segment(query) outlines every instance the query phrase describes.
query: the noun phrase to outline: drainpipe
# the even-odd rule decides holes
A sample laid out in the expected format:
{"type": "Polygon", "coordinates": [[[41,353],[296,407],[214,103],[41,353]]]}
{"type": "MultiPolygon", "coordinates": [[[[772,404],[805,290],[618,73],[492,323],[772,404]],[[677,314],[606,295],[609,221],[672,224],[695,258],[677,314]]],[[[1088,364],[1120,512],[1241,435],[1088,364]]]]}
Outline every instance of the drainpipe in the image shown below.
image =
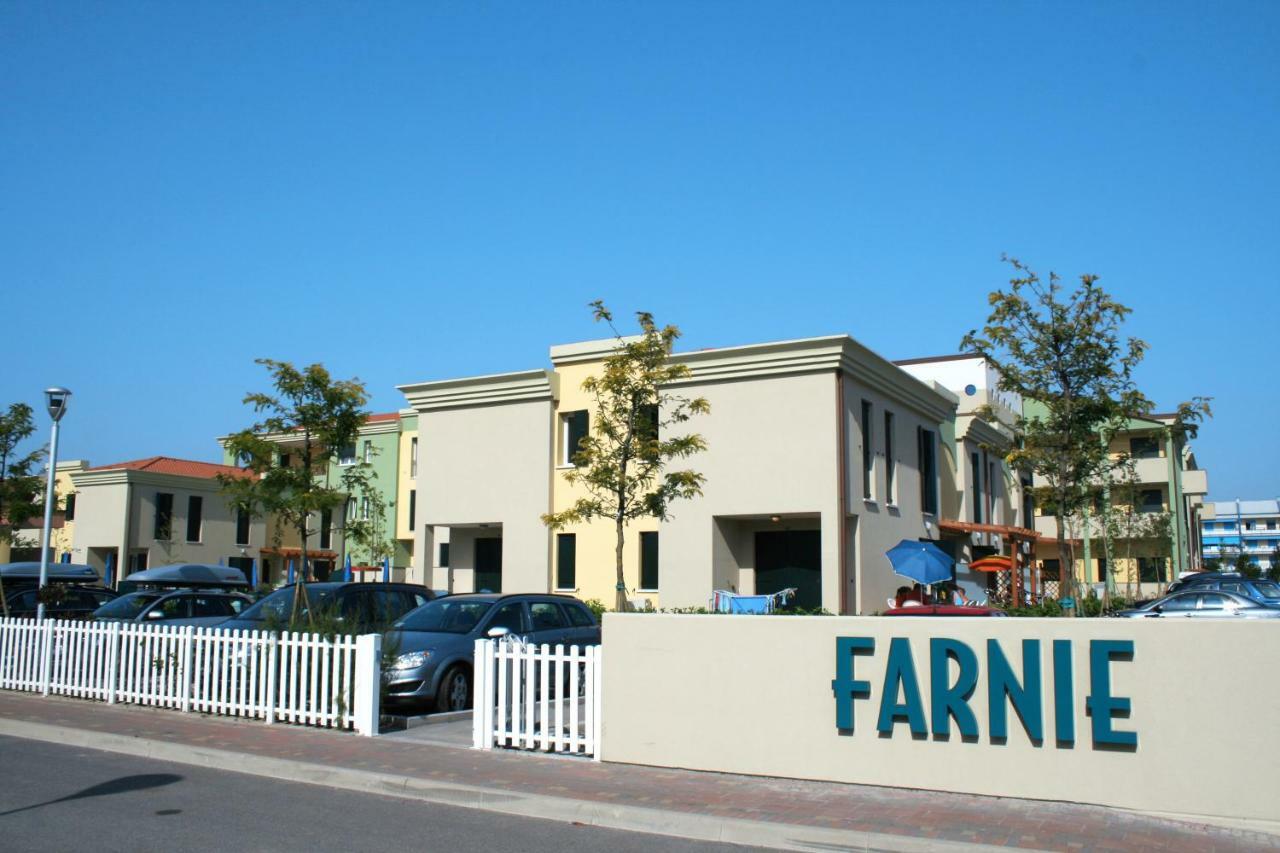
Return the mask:
{"type": "Polygon", "coordinates": [[[837,450],[837,523],[836,537],[839,545],[838,551],[837,568],[839,587],[839,613],[843,615],[848,612],[848,586],[849,582],[847,560],[847,504],[848,474],[847,470],[845,397],[842,372],[838,369],[835,373],[836,386],[837,450]]]}
{"type": "MultiPolygon", "coordinates": [[[[1170,433],[1166,437],[1166,453],[1168,458],[1169,478],[1169,497],[1172,520],[1170,535],[1172,548],[1172,570],[1179,574],[1186,569],[1182,549],[1183,537],[1181,512],[1179,511],[1180,493],[1179,461],[1176,457],[1174,436],[1170,433]]],[[[1171,577],[1166,579],[1166,584],[1176,578],[1171,577]]]]}

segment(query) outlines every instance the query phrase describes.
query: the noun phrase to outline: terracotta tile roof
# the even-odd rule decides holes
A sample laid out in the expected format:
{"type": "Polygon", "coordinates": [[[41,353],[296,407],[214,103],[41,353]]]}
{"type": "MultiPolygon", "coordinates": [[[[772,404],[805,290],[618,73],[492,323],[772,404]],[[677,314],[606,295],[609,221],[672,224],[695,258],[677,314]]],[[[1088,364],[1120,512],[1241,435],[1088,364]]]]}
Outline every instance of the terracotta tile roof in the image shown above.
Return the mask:
{"type": "Polygon", "coordinates": [[[396,420],[400,418],[399,412],[391,412],[389,413],[384,413],[370,414],[367,418],[365,422],[370,423],[382,422],[396,420]]]}
{"type": "Polygon", "coordinates": [[[143,459],[92,467],[88,471],[117,470],[133,470],[200,478],[213,479],[219,474],[242,477],[253,477],[252,472],[234,466],[163,456],[154,456],[143,459]]]}

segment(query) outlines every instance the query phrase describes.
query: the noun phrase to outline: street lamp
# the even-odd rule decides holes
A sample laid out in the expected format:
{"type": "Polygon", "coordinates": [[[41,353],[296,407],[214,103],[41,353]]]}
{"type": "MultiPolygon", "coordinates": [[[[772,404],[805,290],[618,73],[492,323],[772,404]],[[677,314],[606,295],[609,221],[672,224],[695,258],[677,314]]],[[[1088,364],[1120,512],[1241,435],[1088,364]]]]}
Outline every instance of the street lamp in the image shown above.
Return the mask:
{"type": "Polygon", "coordinates": [[[71,392],[63,387],[52,387],[45,390],[47,409],[52,420],[52,433],[49,459],[42,534],[39,585],[38,593],[37,620],[42,621],[44,617],[45,607],[42,594],[47,582],[55,477],[59,429],[59,422],[65,413],[71,392]]]}

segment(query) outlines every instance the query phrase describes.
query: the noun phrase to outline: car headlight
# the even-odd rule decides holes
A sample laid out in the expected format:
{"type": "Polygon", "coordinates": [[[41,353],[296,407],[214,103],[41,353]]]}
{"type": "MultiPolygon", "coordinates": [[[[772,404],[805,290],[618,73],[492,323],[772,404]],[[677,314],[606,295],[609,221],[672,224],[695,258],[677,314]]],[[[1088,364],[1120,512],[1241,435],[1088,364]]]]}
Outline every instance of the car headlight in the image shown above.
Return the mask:
{"type": "Polygon", "coordinates": [[[391,667],[392,670],[407,670],[414,669],[421,666],[426,663],[430,655],[430,651],[417,651],[398,655],[391,667]]]}

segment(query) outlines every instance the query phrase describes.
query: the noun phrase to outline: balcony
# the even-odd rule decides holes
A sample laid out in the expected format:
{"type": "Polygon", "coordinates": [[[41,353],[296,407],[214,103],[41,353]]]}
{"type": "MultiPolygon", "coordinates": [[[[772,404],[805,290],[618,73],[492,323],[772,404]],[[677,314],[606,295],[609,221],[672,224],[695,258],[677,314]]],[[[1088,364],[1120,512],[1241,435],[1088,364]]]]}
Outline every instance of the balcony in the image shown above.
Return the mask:
{"type": "Polygon", "coordinates": [[[1182,483],[1184,493],[1188,495],[1206,495],[1208,491],[1207,472],[1201,468],[1194,470],[1187,470],[1182,473],[1182,483]]]}
{"type": "Polygon", "coordinates": [[[1169,479],[1168,459],[1162,457],[1157,458],[1146,458],[1133,460],[1135,473],[1139,482],[1145,484],[1158,484],[1167,483],[1169,479]]]}

